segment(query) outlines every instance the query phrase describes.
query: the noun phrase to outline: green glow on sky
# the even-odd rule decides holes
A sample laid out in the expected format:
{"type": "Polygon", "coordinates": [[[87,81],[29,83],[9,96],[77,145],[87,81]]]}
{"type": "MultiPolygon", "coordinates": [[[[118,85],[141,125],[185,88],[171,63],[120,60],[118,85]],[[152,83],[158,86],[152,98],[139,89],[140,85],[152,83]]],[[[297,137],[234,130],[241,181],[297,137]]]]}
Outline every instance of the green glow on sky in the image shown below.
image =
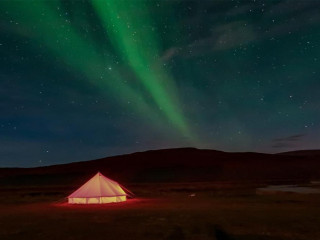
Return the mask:
{"type": "Polygon", "coordinates": [[[120,69],[114,64],[114,59],[107,54],[103,54],[98,50],[100,46],[89,36],[83,36],[73,24],[59,11],[60,1],[29,1],[7,2],[7,9],[11,11],[10,14],[20,20],[24,30],[19,33],[44,45],[68,67],[84,74],[89,81],[103,91],[114,96],[122,105],[134,111],[143,118],[149,119],[153,127],[158,127],[166,125],[174,127],[184,137],[194,143],[194,137],[181,110],[172,77],[163,69],[157,44],[157,37],[147,13],[144,5],[138,1],[131,3],[130,13],[126,9],[130,1],[94,1],[92,3],[103,24],[107,34],[118,53],[125,61],[135,74],[138,82],[133,86],[125,81],[120,69]],[[146,89],[144,94],[134,88],[138,83],[146,89]],[[149,102],[150,96],[153,102],[149,102]],[[112,70],[108,69],[112,65],[112,70]]]}
{"type": "Polygon", "coordinates": [[[117,47],[119,52],[128,63],[134,71],[138,78],[150,94],[157,105],[164,113],[171,122],[176,126],[187,136],[191,136],[186,122],[180,110],[178,102],[174,96],[175,92],[173,82],[170,76],[161,66],[161,61],[159,61],[159,48],[156,40],[157,38],[151,23],[151,21],[147,14],[145,3],[138,1],[129,1],[107,0],[103,1],[99,0],[93,0],[93,4],[98,14],[103,22],[108,35],[112,40],[113,44],[117,47]]]}
{"type": "Polygon", "coordinates": [[[109,155],[115,155],[152,149],[180,147],[184,146],[229,151],[241,151],[274,153],[302,149],[319,149],[320,105],[319,91],[320,20],[318,12],[320,1],[300,1],[304,4],[293,4],[288,0],[266,1],[262,5],[260,1],[138,0],[0,0],[0,112],[0,129],[3,146],[0,150],[3,156],[0,160],[5,166],[23,166],[49,164],[92,159],[109,155]]]}

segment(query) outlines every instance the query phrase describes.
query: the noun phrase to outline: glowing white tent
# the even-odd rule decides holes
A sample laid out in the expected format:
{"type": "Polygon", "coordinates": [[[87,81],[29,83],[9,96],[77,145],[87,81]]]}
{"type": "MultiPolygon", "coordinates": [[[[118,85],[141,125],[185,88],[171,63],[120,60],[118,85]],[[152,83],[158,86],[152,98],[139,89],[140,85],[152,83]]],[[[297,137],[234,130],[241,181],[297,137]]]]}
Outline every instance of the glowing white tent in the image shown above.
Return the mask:
{"type": "Polygon", "coordinates": [[[77,190],[68,196],[68,204],[99,204],[117,202],[121,202],[126,201],[127,193],[122,189],[118,183],[104,176],[99,172],[82,186],[77,190]]]}

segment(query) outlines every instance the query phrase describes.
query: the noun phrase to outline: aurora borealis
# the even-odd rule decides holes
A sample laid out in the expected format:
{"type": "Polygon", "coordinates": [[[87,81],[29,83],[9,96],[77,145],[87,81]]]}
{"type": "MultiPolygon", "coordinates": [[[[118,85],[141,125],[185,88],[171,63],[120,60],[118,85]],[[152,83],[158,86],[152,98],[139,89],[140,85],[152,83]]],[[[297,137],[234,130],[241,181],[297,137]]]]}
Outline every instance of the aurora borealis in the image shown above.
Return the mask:
{"type": "Polygon", "coordinates": [[[230,151],[280,152],[301,149],[319,148],[320,137],[320,58],[320,3],[313,1],[172,1],[100,0],[67,1],[51,0],[37,0],[31,1],[5,0],[0,2],[0,71],[1,77],[0,166],[36,166],[84,160],[151,149],[189,146],[230,151]]]}

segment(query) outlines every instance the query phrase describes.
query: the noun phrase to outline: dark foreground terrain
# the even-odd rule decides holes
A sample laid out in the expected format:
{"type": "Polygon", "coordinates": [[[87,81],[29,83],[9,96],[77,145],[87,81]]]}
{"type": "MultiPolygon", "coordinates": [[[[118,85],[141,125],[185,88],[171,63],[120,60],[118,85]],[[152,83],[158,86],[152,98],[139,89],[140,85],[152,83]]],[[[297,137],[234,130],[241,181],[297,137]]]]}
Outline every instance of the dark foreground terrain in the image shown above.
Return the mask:
{"type": "Polygon", "coordinates": [[[185,239],[204,240],[208,239],[217,240],[235,239],[242,240],[278,240],[282,239],[295,240],[320,240],[320,194],[279,194],[257,195],[254,185],[243,185],[215,183],[200,183],[180,184],[145,184],[131,185],[130,187],[139,197],[126,202],[103,205],[67,205],[64,198],[69,190],[57,187],[45,190],[35,188],[1,191],[7,195],[1,195],[0,202],[0,239],[119,239],[165,239],[180,240],[185,239]]]}
{"type": "MultiPolygon", "coordinates": [[[[271,184],[296,184],[307,187],[311,181],[319,181],[320,171],[319,151],[285,153],[276,155],[252,153],[228,153],[208,150],[186,149],[174,149],[139,153],[85,162],[29,169],[0,169],[0,239],[47,239],[97,239],[126,240],[130,239],[147,240],[159,239],[168,240],[298,240],[320,240],[320,194],[281,193],[277,192],[269,193],[256,190],[271,184]],[[121,203],[102,205],[66,205],[66,197],[95,174],[98,170],[107,176],[123,184],[136,194],[136,198],[121,203]]],[[[319,182],[312,184],[319,189],[319,182]]]]}

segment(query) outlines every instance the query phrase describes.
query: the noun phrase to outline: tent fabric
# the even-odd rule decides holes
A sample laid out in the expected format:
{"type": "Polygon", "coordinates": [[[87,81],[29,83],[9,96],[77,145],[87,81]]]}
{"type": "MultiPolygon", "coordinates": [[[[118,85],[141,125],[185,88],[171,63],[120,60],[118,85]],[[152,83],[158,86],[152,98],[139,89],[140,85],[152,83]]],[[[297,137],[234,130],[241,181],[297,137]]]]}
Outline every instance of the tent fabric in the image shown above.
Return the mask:
{"type": "Polygon", "coordinates": [[[127,193],[122,189],[118,183],[104,176],[99,172],[82,186],[74,192],[68,196],[68,203],[73,204],[97,204],[102,203],[119,202],[126,201],[127,193]]]}
{"type": "Polygon", "coordinates": [[[101,197],[97,198],[93,197],[89,198],[68,198],[68,203],[71,204],[102,204],[106,203],[121,202],[126,201],[126,196],[119,196],[117,197],[101,197]]]}

